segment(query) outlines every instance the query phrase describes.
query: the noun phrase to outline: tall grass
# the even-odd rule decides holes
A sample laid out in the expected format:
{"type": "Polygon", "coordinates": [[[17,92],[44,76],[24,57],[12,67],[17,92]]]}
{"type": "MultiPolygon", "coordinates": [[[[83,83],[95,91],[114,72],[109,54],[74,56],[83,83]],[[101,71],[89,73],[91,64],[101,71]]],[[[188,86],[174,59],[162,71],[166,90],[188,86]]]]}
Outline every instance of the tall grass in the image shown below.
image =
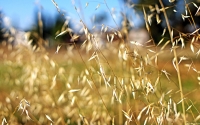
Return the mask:
{"type": "MultiPolygon", "coordinates": [[[[161,8],[156,5],[154,9],[159,11],[164,14],[165,20],[170,37],[166,41],[162,38],[158,44],[155,44],[151,32],[149,13],[146,12],[150,5],[136,5],[141,7],[143,11],[146,29],[151,39],[144,44],[134,41],[129,41],[127,27],[122,30],[110,28],[104,24],[101,28],[101,33],[108,33],[106,39],[102,39],[97,35],[89,30],[77,11],[81,21],[85,35],[85,40],[82,45],[78,45],[73,41],[79,37],[73,34],[65,24],[61,32],[57,34],[56,38],[69,31],[72,38],[73,45],[58,45],[56,50],[42,51],[28,48],[24,46],[12,47],[9,43],[3,42],[0,51],[2,61],[0,67],[0,89],[1,93],[0,100],[0,118],[3,124],[67,124],[71,125],[90,124],[110,124],[114,125],[129,124],[181,124],[198,123],[200,118],[199,109],[199,80],[200,80],[199,73],[198,57],[199,53],[198,42],[198,30],[195,25],[193,15],[191,15],[189,5],[191,4],[198,7],[195,3],[185,3],[186,11],[190,12],[183,18],[191,20],[191,24],[195,26],[196,30],[189,34],[178,32],[180,36],[172,36],[176,30],[170,25],[166,9],[161,0],[159,0],[161,8]],[[187,35],[191,35],[192,39],[187,43],[187,35]],[[99,46],[103,41],[103,47],[99,46]],[[114,41],[115,36],[118,39],[114,41]]],[[[53,0],[52,1],[58,11],[62,14],[57,3],[53,0]]],[[[104,4],[112,16],[110,9],[105,0],[104,4]]],[[[154,14],[159,16],[159,13],[154,14]]]]}

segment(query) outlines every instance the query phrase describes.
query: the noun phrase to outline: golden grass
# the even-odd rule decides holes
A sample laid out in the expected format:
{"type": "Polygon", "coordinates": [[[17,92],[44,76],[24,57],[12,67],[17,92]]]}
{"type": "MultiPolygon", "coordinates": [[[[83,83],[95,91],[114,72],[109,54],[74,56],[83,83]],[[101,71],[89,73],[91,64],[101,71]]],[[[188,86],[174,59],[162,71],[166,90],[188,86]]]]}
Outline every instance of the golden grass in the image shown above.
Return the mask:
{"type": "MultiPolygon", "coordinates": [[[[100,47],[100,42],[97,35],[89,31],[82,20],[81,21],[85,35],[85,40],[81,46],[76,45],[74,41],[78,37],[75,33],[74,36],[66,25],[56,37],[58,37],[68,31],[72,38],[72,46],[58,45],[58,47],[51,50],[40,50],[40,45],[37,50],[28,48],[23,46],[14,47],[3,41],[0,51],[0,82],[1,86],[0,91],[0,118],[3,124],[69,124],[73,125],[87,124],[85,125],[93,124],[102,125],[106,124],[119,125],[124,124],[128,125],[135,124],[175,124],[198,123],[200,118],[199,107],[199,82],[200,84],[198,57],[199,52],[198,43],[198,29],[190,34],[192,37],[191,42],[186,47],[184,39],[187,35],[179,32],[179,36],[173,37],[173,30],[168,22],[167,15],[161,1],[162,8],[155,7],[154,9],[164,13],[170,36],[170,40],[166,41],[161,39],[157,46],[151,36],[150,25],[151,16],[146,13],[146,6],[141,5],[144,13],[144,19],[146,24],[146,28],[150,36],[150,40],[144,45],[135,41],[129,41],[123,36],[128,36],[126,27],[122,27],[125,31],[121,31],[112,29],[109,37],[107,34],[107,40],[104,40],[104,47],[100,47]],[[114,37],[118,37],[118,43],[113,41],[114,37]]],[[[59,7],[54,0],[51,0],[60,14],[61,12],[59,7]]],[[[110,28],[102,25],[101,33],[105,32],[110,28]]],[[[110,11],[106,1],[103,1],[107,8],[110,11]]],[[[190,16],[193,24],[193,18],[191,14],[190,16]]]]}
{"type": "MultiPolygon", "coordinates": [[[[56,49],[43,52],[34,52],[25,48],[19,48],[10,50],[4,49],[8,46],[1,47],[1,48],[1,56],[3,59],[1,62],[1,104],[2,123],[17,124],[49,124],[47,123],[59,124],[121,124],[125,122],[128,124],[144,124],[144,122],[157,123],[161,122],[165,124],[171,121],[181,124],[183,122],[181,116],[179,100],[180,102],[179,90],[176,77],[176,71],[171,62],[165,61],[172,58],[169,56],[161,57],[158,61],[157,67],[150,65],[152,62],[147,64],[147,58],[137,56],[137,58],[131,55],[121,56],[117,51],[113,51],[115,47],[111,50],[107,49],[103,49],[100,51],[106,55],[96,55],[97,53],[81,54],[85,63],[82,62],[76,50],[69,51],[62,49],[57,53],[55,53],[56,49]],[[168,80],[164,73],[164,69],[170,74],[168,80]]],[[[185,81],[189,80],[191,85],[187,85],[185,89],[183,82],[183,88],[187,104],[186,107],[192,106],[186,111],[188,121],[193,121],[198,114],[198,101],[198,97],[194,95],[198,93],[198,82],[197,77],[192,69],[188,71],[184,65],[180,65],[181,73],[184,77],[185,81]],[[188,86],[194,86],[188,90],[187,89],[188,86]]],[[[140,48],[142,51],[144,48],[140,48]]],[[[148,56],[154,56],[150,54],[148,56]]]]}

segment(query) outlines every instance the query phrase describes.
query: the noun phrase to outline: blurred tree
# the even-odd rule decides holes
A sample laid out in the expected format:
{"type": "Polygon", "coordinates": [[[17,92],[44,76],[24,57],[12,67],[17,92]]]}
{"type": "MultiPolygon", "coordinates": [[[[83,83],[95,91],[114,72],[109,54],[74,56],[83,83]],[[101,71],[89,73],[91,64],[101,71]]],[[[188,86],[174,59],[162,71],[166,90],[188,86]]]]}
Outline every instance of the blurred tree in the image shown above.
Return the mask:
{"type": "MultiPolygon", "coordinates": [[[[121,1],[125,4],[124,5],[130,8],[140,15],[142,17],[144,17],[144,14],[143,7],[147,15],[147,20],[148,24],[150,27],[151,34],[153,38],[155,43],[158,43],[161,38],[162,32],[163,34],[163,29],[167,27],[166,26],[165,20],[163,14],[160,10],[161,8],[160,4],[158,0],[148,0],[150,1],[144,0],[123,0],[121,1]],[[158,17],[161,21],[159,24],[158,21],[158,17]]],[[[185,1],[180,1],[176,0],[173,2],[168,1],[170,0],[163,0],[163,5],[168,8],[165,8],[168,16],[171,27],[174,29],[174,36],[180,35],[179,34],[179,32],[190,32],[195,30],[194,26],[192,26],[192,19],[190,18],[185,19],[183,22],[182,15],[186,15],[185,8],[185,1]]],[[[196,26],[196,28],[198,28],[200,24],[200,21],[198,16],[194,16],[197,10],[197,8],[195,8],[193,4],[188,2],[190,10],[193,16],[196,26]]],[[[129,20],[130,23],[132,21],[127,17],[131,14],[129,10],[126,15],[126,20],[129,20]]],[[[169,34],[167,31],[166,34],[163,36],[167,39],[169,39],[169,34]]],[[[197,6],[199,6],[199,4],[198,0],[194,0],[193,2],[196,3],[197,6]]],[[[143,26],[145,26],[145,23],[143,23],[143,26]]],[[[189,11],[187,11],[188,13],[189,16],[189,11]]]]}
{"type": "Polygon", "coordinates": [[[97,25],[106,24],[104,23],[108,20],[108,16],[106,12],[102,11],[99,13],[95,14],[94,19],[94,24],[97,25]]]}
{"type": "Polygon", "coordinates": [[[3,12],[4,11],[0,10],[0,42],[2,42],[3,38],[3,27],[4,29],[3,22],[3,12]]]}
{"type": "Polygon", "coordinates": [[[31,38],[29,39],[33,39],[33,45],[36,45],[40,47],[45,46],[54,46],[61,43],[66,43],[70,42],[71,37],[69,33],[68,32],[56,38],[56,41],[55,39],[56,35],[64,31],[69,27],[71,27],[71,23],[67,20],[64,19],[64,16],[58,13],[56,17],[52,19],[52,18],[47,15],[41,8],[36,8],[35,11],[35,27],[34,25],[31,29],[31,38]]]}

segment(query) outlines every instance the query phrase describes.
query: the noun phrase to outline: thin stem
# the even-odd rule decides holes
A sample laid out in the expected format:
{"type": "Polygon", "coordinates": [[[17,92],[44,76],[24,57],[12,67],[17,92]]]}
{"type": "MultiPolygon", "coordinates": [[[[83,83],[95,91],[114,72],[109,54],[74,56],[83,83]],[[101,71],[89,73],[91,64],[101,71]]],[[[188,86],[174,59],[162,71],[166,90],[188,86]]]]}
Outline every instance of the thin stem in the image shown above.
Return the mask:
{"type": "MultiPolygon", "coordinates": [[[[189,4],[187,4],[186,0],[184,0],[186,8],[184,9],[187,9],[189,12],[190,16],[192,20],[191,26],[192,24],[196,30],[197,29],[194,19],[191,12],[189,8],[189,4]]],[[[198,33],[198,32],[197,31],[197,33],[198,33]]]]}
{"type": "MultiPolygon", "coordinates": [[[[173,49],[172,47],[174,55],[176,68],[177,70],[178,80],[180,92],[180,94],[182,101],[182,106],[183,116],[184,124],[186,124],[185,109],[184,101],[184,97],[183,92],[181,79],[179,67],[178,62],[176,48],[173,47],[173,49]]],[[[171,29],[168,18],[166,13],[165,8],[163,4],[162,0],[159,0],[159,2],[162,8],[163,8],[163,12],[166,22],[168,30],[170,35],[171,42],[173,45],[173,37],[171,33],[172,33],[171,30],[171,29]]]]}
{"type": "Polygon", "coordinates": [[[118,27],[118,26],[114,18],[112,13],[107,4],[106,0],[104,0],[104,2],[111,15],[112,18],[116,26],[118,27]]]}

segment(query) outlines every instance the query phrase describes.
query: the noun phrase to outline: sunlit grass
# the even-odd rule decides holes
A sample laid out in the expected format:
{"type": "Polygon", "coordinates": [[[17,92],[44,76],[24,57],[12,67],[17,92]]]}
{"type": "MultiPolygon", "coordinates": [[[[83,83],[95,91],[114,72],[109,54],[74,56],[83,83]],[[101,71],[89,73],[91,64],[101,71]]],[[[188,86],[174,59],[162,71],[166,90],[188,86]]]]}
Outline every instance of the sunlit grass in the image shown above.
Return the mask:
{"type": "MultiPolygon", "coordinates": [[[[98,38],[98,33],[92,32],[86,27],[82,20],[85,39],[81,45],[75,44],[74,40],[80,36],[73,34],[65,24],[62,30],[55,37],[56,39],[68,31],[72,38],[69,44],[62,44],[53,49],[47,49],[41,48],[43,43],[39,43],[31,47],[23,46],[14,46],[4,41],[0,49],[0,95],[0,118],[3,124],[78,124],[114,124],[118,125],[125,124],[182,124],[192,122],[198,122],[200,118],[199,105],[199,80],[200,82],[198,60],[199,48],[194,43],[198,44],[198,35],[193,35],[197,32],[192,33],[193,37],[191,43],[186,44],[183,37],[186,34],[181,34],[173,38],[173,33],[169,24],[167,24],[171,39],[164,42],[161,40],[157,46],[151,37],[146,43],[139,43],[136,41],[128,41],[124,36],[128,36],[127,32],[123,31],[128,27],[123,27],[122,31],[112,29],[105,39],[98,38]],[[113,41],[116,36],[117,40],[113,41]]],[[[146,11],[145,6],[142,6],[146,28],[150,35],[150,25],[151,19],[146,11]]],[[[110,27],[102,25],[100,33],[106,33],[110,27]]],[[[59,12],[59,7],[54,0],[52,1],[59,12]]],[[[39,42],[43,42],[43,38],[38,38],[39,42]]],[[[167,14],[164,19],[168,23],[167,14]]],[[[162,6],[162,12],[166,14],[162,6]]],[[[109,8],[104,0],[104,4],[109,8]]],[[[160,8],[155,6],[155,10],[160,8]]],[[[43,29],[42,24],[39,29],[43,29]]],[[[163,1],[160,1],[161,6],[163,1]]]]}
{"type": "MultiPolygon", "coordinates": [[[[0,69],[1,89],[1,107],[3,115],[2,119],[5,118],[10,123],[31,123],[35,123],[39,124],[46,123],[69,123],[74,124],[83,123],[83,117],[87,120],[85,123],[89,122],[111,123],[112,119],[110,117],[114,117],[115,123],[118,124],[128,117],[125,111],[132,111],[132,118],[136,122],[137,116],[146,104],[154,105],[154,103],[158,102],[163,93],[163,101],[172,99],[177,102],[180,101],[179,91],[176,79],[176,72],[172,67],[173,65],[164,61],[160,60],[161,68],[169,69],[168,71],[170,75],[168,80],[165,75],[161,75],[157,84],[157,89],[152,92],[146,88],[140,88],[140,83],[143,79],[149,81],[157,81],[159,69],[149,65],[145,69],[146,71],[144,77],[136,72],[130,74],[133,66],[131,62],[127,62],[124,60],[119,60],[118,53],[114,53],[110,50],[104,49],[101,51],[105,53],[111,53],[106,56],[107,60],[102,59],[101,64],[104,68],[105,75],[106,79],[110,79],[109,84],[106,84],[99,68],[98,64],[96,64],[95,58],[91,60],[90,59],[91,54],[83,56],[86,64],[90,66],[88,71],[85,67],[85,64],[80,59],[76,59],[80,56],[75,51],[77,50],[72,50],[74,54],[70,57],[68,53],[62,54],[62,50],[56,54],[52,51],[39,53],[35,52],[24,53],[23,47],[12,51],[12,53],[8,52],[3,53],[7,54],[7,58],[1,61],[0,69]],[[107,63],[111,63],[112,70],[111,70],[107,63]],[[139,88],[134,90],[133,86],[139,88]],[[12,55],[15,51],[15,56],[12,55]],[[21,102],[23,100],[26,102],[21,102]]],[[[186,94],[196,88],[191,78],[185,77],[183,84],[183,89],[186,94]]],[[[156,103],[154,113],[159,113],[159,107],[156,103]]],[[[195,114],[199,112],[194,109],[190,110],[195,114]]],[[[177,107],[177,110],[181,109],[180,103],[177,107]]],[[[141,119],[145,119],[146,115],[144,114],[141,119]]],[[[184,75],[186,70],[182,70],[182,74],[184,75]]],[[[192,100],[197,99],[194,96],[192,100]]],[[[198,103],[194,103],[195,106],[198,103]]]]}

